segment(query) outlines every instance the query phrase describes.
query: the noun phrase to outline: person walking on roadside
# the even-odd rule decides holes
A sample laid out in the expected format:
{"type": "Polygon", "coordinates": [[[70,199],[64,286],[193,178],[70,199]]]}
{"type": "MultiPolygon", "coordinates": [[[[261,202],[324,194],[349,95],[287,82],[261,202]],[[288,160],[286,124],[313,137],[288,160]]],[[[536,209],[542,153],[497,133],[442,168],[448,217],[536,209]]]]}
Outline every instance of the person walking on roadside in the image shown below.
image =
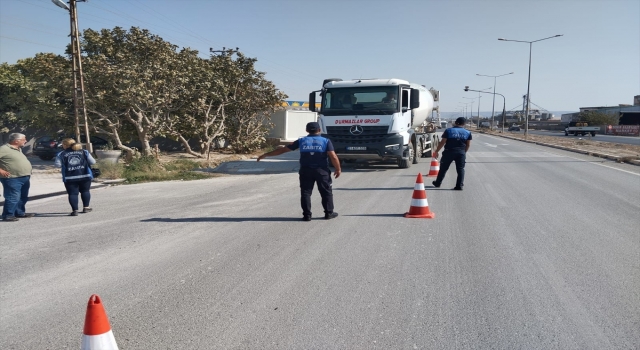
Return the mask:
{"type": "Polygon", "coordinates": [[[432,182],[433,186],[439,188],[452,162],[455,162],[457,174],[456,186],[452,189],[457,190],[463,190],[465,173],[466,154],[470,147],[472,137],[471,132],[464,128],[466,121],[464,117],[459,117],[452,128],[447,128],[441,136],[441,140],[436,149],[433,153],[433,157],[437,159],[440,150],[444,147],[444,149],[440,163],[440,168],[436,180],[432,182]]]}
{"type": "Polygon", "coordinates": [[[0,146],[0,182],[3,187],[4,204],[2,214],[2,220],[10,222],[19,220],[19,218],[30,218],[36,214],[25,212],[25,207],[28,200],[28,196],[30,187],[30,179],[32,172],[32,164],[22,152],[21,149],[26,143],[26,138],[24,134],[18,133],[11,133],[9,137],[8,143],[0,146]]]}
{"type": "Polygon", "coordinates": [[[78,216],[78,196],[80,195],[83,205],[82,213],[87,213],[92,211],[90,204],[91,195],[90,192],[91,183],[93,178],[93,173],[90,166],[97,163],[87,150],[82,150],[82,145],[77,143],[72,138],[67,138],[61,141],[64,150],[57,154],[55,161],[55,165],[61,168],[62,177],[68,196],[68,200],[73,211],[68,215],[73,216],[78,216]]]}
{"type": "Polygon", "coordinates": [[[334,150],[332,142],[328,139],[320,135],[320,125],[316,122],[311,122],[306,125],[306,131],[310,134],[295,141],[291,144],[285,147],[275,149],[258,157],[257,161],[269,157],[276,156],[300,148],[300,163],[299,178],[301,193],[301,205],[303,213],[302,221],[310,221],[312,217],[311,206],[311,197],[315,183],[318,183],[318,190],[321,196],[325,215],[324,219],[332,219],[337,217],[338,213],[334,211],[331,172],[329,168],[329,159],[335,170],[334,175],[336,179],[340,176],[341,172],[340,162],[334,150]]]}

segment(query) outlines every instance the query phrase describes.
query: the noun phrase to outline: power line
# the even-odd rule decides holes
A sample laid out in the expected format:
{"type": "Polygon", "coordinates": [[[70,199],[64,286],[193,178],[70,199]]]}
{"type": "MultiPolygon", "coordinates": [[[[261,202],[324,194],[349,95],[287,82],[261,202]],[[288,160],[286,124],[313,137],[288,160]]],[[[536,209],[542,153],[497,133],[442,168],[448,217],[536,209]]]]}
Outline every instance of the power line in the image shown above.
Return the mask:
{"type": "Polygon", "coordinates": [[[60,47],[56,46],[49,45],[25,40],[12,37],[4,36],[5,35],[0,35],[0,37],[12,40],[20,41],[38,45],[43,46],[51,47],[53,48],[60,49],[60,47]]]}

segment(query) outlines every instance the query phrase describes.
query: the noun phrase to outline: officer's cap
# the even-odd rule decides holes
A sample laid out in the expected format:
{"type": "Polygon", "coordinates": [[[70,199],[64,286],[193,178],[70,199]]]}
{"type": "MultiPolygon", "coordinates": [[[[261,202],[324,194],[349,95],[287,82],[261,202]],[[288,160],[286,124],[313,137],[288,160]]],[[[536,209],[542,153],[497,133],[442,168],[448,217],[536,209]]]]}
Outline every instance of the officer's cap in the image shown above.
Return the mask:
{"type": "Polygon", "coordinates": [[[312,133],[314,133],[321,129],[319,123],[315,122],[308,122],[306,126],[306,131],[312,133]]]}

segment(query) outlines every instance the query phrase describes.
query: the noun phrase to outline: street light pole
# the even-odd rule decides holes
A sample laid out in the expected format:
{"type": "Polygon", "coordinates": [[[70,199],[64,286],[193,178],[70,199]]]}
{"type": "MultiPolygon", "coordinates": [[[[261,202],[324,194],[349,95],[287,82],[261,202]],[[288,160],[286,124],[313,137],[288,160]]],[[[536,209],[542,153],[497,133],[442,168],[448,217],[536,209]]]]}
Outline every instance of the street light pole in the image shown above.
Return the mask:
{"type": "Polygon", "coordinates": [[[530,107],[530,81],[531,67],[532,47],[532,43],[545,40],[562,36],[564,36],[561,34],[553,36],[549,37],[532,41],[510,40],[511,39],[498,38],[498,40],[503,41],[511,41],[518,42],[529,43],[530,47],[529,64],[528,75],[527,92],[526,99],[525,122],[525,128],[524,135],[526,140],[528,133],[529,107],[530,107]]]}
{"type": "Polygon", "coordinates": [[[502,131],[504,134],[504,122],[506,111],[506,100],[504,96],[504,95],[497,93],[493,93],[477,90],[473,90],[468,88],[470,87],[466,86],[465,87],[464,91],[472,91],[482,93],[493,94],[495,98],[495,95],[499,95],[502,96],[503,100],[503,108],[502,121],[503,119],[502,131]]]}
{"type": "Polygon", "coordinates": [[[474,100],[477,98],[462,97],[466,99],[471,99],[472,101],[467,104],[471,104],[471,106],[469,110],[470,113],[469,114],[470,119],[472,120],[473,118],[472,119],[473,106],[474,100]]]}
{"type": "Polygon", "coordinates": [[[51,0],[55,5],[69,11],[70,15],[70,29],[73,83],[73,98],[74,108],[75,126],[76,142],[82,143],[80,127],[83,125],[87,148],[90,153],[94,153],[90,137],[88,121],[85,102],[84,85],[81,58],[81,53],[77,13],[77,1],[84,2],[87,0],[69,0],[69,7],[61,0],[51,0]],[[80,114],[82,114],[83,124],[80,123],[80,114]]]}
{"type": "Polygon", "coordinates": [[[514,72],[510,72],[505,74],[493,76],[494,75],[490,75],[476,74],[478,76],[492,77],[494,78],[493,93],[492,115],[492,119],[491,126],[492,128],[494,124],[495,102],[495,95],[496,81],[497,77],[499,77],[507,75],[514,74],[514,72]]]}

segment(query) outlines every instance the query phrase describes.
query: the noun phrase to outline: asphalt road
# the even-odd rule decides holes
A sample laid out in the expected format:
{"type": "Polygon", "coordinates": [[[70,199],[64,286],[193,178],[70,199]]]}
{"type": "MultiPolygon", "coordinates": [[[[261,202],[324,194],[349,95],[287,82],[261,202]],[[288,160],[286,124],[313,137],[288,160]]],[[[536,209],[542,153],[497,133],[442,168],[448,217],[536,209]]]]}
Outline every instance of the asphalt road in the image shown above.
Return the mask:
{"type": "MultiPolygon", "coordinates": [[[[88,297],[95,292],[102,298],[120,349],[615,349],[637,349],[640,336],[640,167],[485,135],[476,135],[468,159],[465,191],[454,191],[455,169],[450,172],[439,190],[430,187],[431,178],[425,177],[429,207],[436,215],[434,219],[406,219],[401,215],[409,209],[417,172],[428,173],[429,160],[405,170],[383,165],[345,167],[343,175],[333,183],[338,219],[301,221],[296,173],[235,175],[198,181],[155,183],[113,187],[93,191],[92,213],[69,218],[66,198],[58,197],[34,201],[27,208],[39,216],[14,223],[0,223],[0,349],[58,349],[79,347],[88,297]]],[[[316,217],[321,217],[320,197],[315,192],[313,202],[316,217]]]]}

